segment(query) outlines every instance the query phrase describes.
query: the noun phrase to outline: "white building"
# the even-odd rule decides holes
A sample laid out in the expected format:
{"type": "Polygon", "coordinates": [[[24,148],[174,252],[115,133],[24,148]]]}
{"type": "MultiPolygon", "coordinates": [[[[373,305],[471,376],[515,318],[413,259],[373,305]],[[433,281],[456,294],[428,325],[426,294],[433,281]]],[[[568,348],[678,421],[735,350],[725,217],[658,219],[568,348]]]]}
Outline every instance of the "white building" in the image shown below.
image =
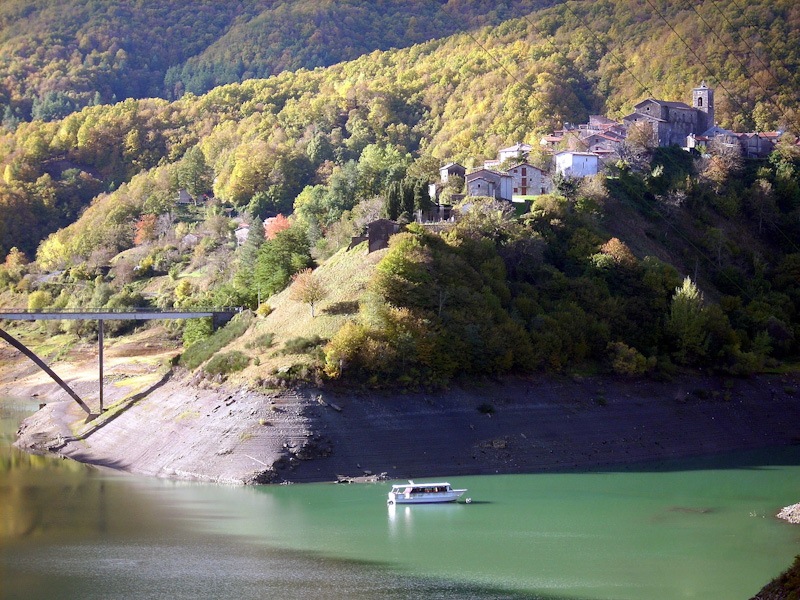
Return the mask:
{"type": "Polygon", "coordinates": [[[599,158],[597,154],[585,152],[564,151],[558,153],[554,156],[555,160],[555,171],[565,176],[578,177],[584,177],[597,174],[599,169],[599,158]]]}
{"type": "Polygon", "coordinates": [[[521,159],[526,160],[529,154],[532,149],[531,145],[523,143],[518,143],[507,148],[500,149],[498,153],[498,161],[502,163],[507,160],[521,159]]]}

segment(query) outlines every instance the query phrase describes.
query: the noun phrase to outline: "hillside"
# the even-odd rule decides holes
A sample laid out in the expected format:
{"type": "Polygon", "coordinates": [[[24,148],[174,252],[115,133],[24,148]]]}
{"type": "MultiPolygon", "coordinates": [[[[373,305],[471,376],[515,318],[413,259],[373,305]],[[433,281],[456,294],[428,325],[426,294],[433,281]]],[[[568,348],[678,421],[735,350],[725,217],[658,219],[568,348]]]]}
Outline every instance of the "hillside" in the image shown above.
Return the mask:
{"type": "MultiPolygon", "coordinates": [[[[202,150],[206,182],[216,181],[212,193],[224,202],[242,207],[255,199],[261,215],[290,212],[295,198],[306,185],[328,184],[332,175],[373,145],[389,145],[418,164],[417,174],[431,178],[441,161],[455,160],[470,166],[492,156],[496,149],[524,139],[533,140],[565,122],[584,122],[589,114],[605,113],[618,117],[647,95],[684,101],[689,89],[703,78],[719,88],[717,114],[720,125],[746,131],[797,127],[797,10],[791,2],[753,4],[741,15],[732,0],[683,11],[671,7],[658,14],[645,3],[619,1],[554,7],[495,26],[398,51],[376,53],[326,69],[298,72],[219,88],[201,97],[189,96],[173,104],[157,100],[129,100],[115,105],[86,108],[59,121],[24,124],[0,137],[0,255],[16,245],[32,258],[41,239],[74,221],[85,207],[144,171],[154,194],[137,188],[118,217],[140,214],[146,199],[152,212],[169,202],[180,186],[194,188],[190,173],[176,174],[187,151],[196,146],[202,150]],[[725,24],[715,35],[709,37],[707,24],[716,19],[725,24]]],[[[129,247],[130,231],[105,234],[106,241],[85,243],[79,251],[68,244],[56,262],[83,260],[102,246],[129,247]]],[[[22,70],[38,77],[59,72],[58,61],[45,59],[22,70]]],[[[360,198],[381,192],[386,183],[372,178],[354,192],[360,198]]],[[[106,93],[87,76],[84,89],[106,93]]],[[[171,36],[143,25],[136,32],[155,31],[163,41],[171,36]]],[[[136,78],[116,76],[115,81],[135,82],[136,78]]]]}
{"type": "Polygon", "coordinates": [[[241,0],[218,2],[206,0],[173,0],[169,2],[121,0],[99,2],[36,0],[8,0],[0,6],[0,115],[7,127],[32,119],[55,120],[86,106],[145,97],[178,98],[185,92],[201,94],[219,85],[277,74],[283,71],[326,66],[378,50],[402,47],[525,14],[550,2],[523,2],[497,8],[486,2],[393,0],[385,2],[241,0]]]}
{"type": "MultiPolygon", "coordinates": [[[[646,93],[681,100],[702,77],[719,86],[717,119],[722,125],[761,128],[794,123],[796,55],[785,44],[795,36],[796,9],[789,3],[761,3],[738,16],[734,1],[684,10],[621,1],[550,7],[528,17],[400,50],[378,52],[329,67],[222,86],[200,97],[188,95],[177,101],[143,99],[86,108],[59,121],[26,123],[1,138],[0,251],[9,255],[0,271],[7,305],[24,303],[31,307],[232,305],[250,307],[284,289],[297,271],[321,265],[316,276],[324,280],[327,264],[365,225],[402,200],[406,217],[427,206],[427,187],[444,161],[458,160],[470,168],[514,141],[532,140],[567,121],[581,122],[593,113],[624,114],[646,93]],[[713,13],[718,10],[732,29],[727,43],[714,43],[702,32],[713,13]],[[259,219],[292,213],[292,219],[265,241],[259,219]],[[743,59],[758,37],[776,55],[767,61],[761,53],[743,59]],[[776,77],[772,84],[751,77],[761,63],[776,77]],[[178,205],[179,188],[199,200],[178,205]],[[643,47],[654,59],[645,65],[637,58],[643,47]],[[233,237],[249,225],[250,238],[233,237]],[[749,30],[757,22],[770,23],[770,28],[749,30]],[[687,45],[697,59],[687,63],[687,45]]],[[[411,228],[363,280],[366,293],[341,298],[345,310],[316,341],[314,376],[341,377],[335,363],[347,364],[353,379],[381,384],[396,381],[437,386],[463,374],[484,375],[571,368],[669,374],[676,367],[711,367],[736,375],[775,367],[797,356],[797,240],[800,199],[797,148],[788,135],[770,158],[742,163],[714,153],[698,159],[678,149],[644,147],[612,163],[601,177],[536,198],[521,220],[489,202],[440,234],[411,228]],[[687,313],[673,307],[676,296],[688,302],[687,313]],[[372,351],[354,351],[352,338],[372,351]],[[346,334],[333,331],[347,321],[346,334]]],[[[182,331],[187,346],[211,333],[198,324],[182,331]]],[[[550,157],[536,148],[528,160],[544,166],[550,157]]]]}

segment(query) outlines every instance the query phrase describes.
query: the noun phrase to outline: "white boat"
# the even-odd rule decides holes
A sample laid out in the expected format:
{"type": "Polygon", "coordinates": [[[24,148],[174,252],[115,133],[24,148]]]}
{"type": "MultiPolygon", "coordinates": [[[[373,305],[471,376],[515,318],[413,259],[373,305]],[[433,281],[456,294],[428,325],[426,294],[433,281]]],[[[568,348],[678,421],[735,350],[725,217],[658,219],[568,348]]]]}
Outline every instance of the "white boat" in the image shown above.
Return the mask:
{"type": "Polygon", "coordinates": [[[453,489],[449,482],[416,483],[411,480],[406,484],[395,484],[389,493],[387,503],[391,505],[396,504],[441,503],[457,501],[467,490],[465,489],[453,489]]]}

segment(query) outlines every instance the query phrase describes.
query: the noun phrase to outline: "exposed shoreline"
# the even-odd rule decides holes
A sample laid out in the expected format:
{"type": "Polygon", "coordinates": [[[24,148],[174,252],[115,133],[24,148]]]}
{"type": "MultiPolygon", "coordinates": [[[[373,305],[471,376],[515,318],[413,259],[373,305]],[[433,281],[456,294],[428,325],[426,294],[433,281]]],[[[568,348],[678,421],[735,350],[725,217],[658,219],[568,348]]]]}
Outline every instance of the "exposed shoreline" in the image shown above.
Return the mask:
{"type": "MultiPolygon", "coordinates": [[[[0,394],[54,398],[21,425],[17,445],[31,452],[48,452],[88,463],[143,475],[234,484],[281,482],[324,482],[386,473],[392,479],[423,477],[580,470],[601,467],[620,468],[637,463],[800,444],[800,376],[794,375],[729,379],[692,375],[667,383],[616,378],[529,377],[435,393],[372,393],[306,389],[269,394],[207,382],[178,371],[162,377],[151,371],[147,387],[107,386],[107,405],[120,404],[91,423],[84,423],[86,415],[59,389],[32,369],[3,370],[0,394]]],[[[82,373],[73,363],[71,385],[89,392],[94,372],[82,373]]]]}
{"type": "MultiPolygon", "coordinates": [[[[571,378],[552,376],[521,378],[434,394],[370,393],[312,389],[268,394],[209,382],[179,371],[163,374],[164,350],[153,349],[150,361],[131,359],[130,348],[123,345],[109,352],[105,404],[113,408],[88,424],[80,407],[45,376],[0,348],[0,395],[37,397],[44,406],[21,424],[16,445],[28,451],[63,456],[94,465],[149,476],[230,484],[334,481],[340,478],[359,480],[384,474],[391,479],[507,473],[553,472],[598,469],[634,469],[649,461],[676,459],[800,444],[800,374],[730,379],[693,375],[667,383],[615,378],[571,378]]],[[[96,392],[96,358],[84,351],[82,360],[59,363],[58,372],[86,399],[96,392]]],[[[800,519],[800,504],[786,507],[778,516],[794,523],[800,519]]],[[[772,582],[757,597],[779,597],[766,592],[772,582]]]]}

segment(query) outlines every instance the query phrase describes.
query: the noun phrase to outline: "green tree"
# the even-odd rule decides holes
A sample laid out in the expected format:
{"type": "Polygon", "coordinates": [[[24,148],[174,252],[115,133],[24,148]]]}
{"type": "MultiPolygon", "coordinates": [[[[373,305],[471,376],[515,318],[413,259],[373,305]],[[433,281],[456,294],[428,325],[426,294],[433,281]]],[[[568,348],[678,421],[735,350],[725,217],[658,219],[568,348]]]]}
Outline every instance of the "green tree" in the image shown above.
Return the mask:
{"type": "Polygon", "coordinates": [[[707,321],[704,304],[703,295],[688,275],[681,286],[677,287],[673,296],[667,323],[667,332],[671,335],[675,349],[673,355],[679,364],[692,364],[696,361],[705,357],[708,343],[707,321]]]}
{"type": "Polygon", "coordinates": [[[401,195],[402,197],[401,187],[399,182],[391,182],[386,193],[386,198],[382,210],[382,217],[392,220],[397,220],[401,212],[401,195]]]}
{"type": "Polygon", "coordinates": [[[254,285],[261,293],[262,297],[267,297],[280,291],[285,288],[293,274],[312,265],[308,240],[304,230],[300,227],[295,226],[277,233],[275,239],[264,242],[260,249],[254,272],[254,285]]]}
{"type": "Polygon", "coordinates": [[[247,291],[250,298],[248,305],[252,305],[258,302],[258,291],[254,284],[254,275],[260,249],[266,240],[264,230],[263,223],[259,218],[255,218],[251,224],[249,229],[247,238],[244,244],[239,248],[237,266],[234,278],[234,286],[240,289],[247,291]]]}
{"type": "Polygon", "coordinates": [[[194,146],[185,152],[185,154],[178,166],[177,173],[178,183],[180,187],[186,189],[192,196],[196,198],[208,192],[212,188],[213,172],[206,162],[203,152],[199,146],[194,146]]]}

